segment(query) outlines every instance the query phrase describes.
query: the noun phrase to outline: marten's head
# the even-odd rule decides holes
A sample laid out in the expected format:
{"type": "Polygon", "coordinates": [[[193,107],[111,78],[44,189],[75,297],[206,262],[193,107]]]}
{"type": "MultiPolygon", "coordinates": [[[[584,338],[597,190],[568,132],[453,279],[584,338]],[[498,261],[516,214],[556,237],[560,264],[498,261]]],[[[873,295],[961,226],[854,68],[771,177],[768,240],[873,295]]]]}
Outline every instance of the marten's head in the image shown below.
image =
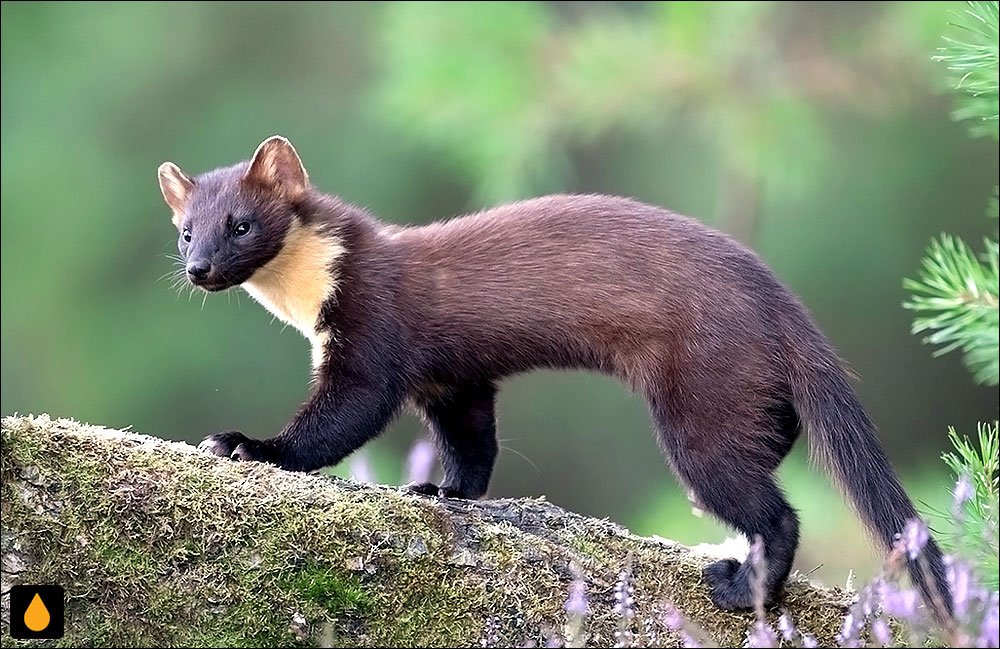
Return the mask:
{"type": "Polygon", "coordinates": [[[285,248],[286,238],[299,227],[296,208],[304,199],[309,187],[307,174],[296,151],[287,139],[275,135],[261,143],[250,161],[191,177],[170,161],[163,164],[158,169],[159,184],[164,198],[173,213],[172,219],[179,232],[179,249],[184,259],[186,275],[191,283],[209,291],[218,291],[246,282],[260,269],[273,260],[285,248]]]}

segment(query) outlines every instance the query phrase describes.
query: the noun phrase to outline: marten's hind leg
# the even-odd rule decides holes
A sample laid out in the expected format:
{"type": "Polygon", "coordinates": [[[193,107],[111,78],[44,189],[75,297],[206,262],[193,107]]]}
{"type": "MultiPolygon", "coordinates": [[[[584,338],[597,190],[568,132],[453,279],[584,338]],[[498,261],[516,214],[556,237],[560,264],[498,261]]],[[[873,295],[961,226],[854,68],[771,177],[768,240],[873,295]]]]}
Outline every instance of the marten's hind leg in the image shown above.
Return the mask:
{"type": "Polygon", "coordinates": [[[767,604],[771,603],[780,591],[790,571],[799,540],[799,525],[797,516],[771,478],[763,478],[755,484],[744,486],[735,501],[722,491],[718,482],[707,489],[696,489],[706,508],[724,521],[740,530],[751,540],[760,538],[763,545],[763,565],[757,567],[746,561],[741,563],[735,559],[726,559],[715,562],[705,568],[704,574],[713,602],[721,608],[730,610],[752,608],[759,596],[767,604]],[[755,572],[760,569],[765,571],[762,577],[755,572]],[[755,595],[755,588],[760,588],[759,595],[755,595]]]}
{"type": "MultiPolygon", "coordinates": [[[[434,437],[439,457],[444,469],[444,478],[437,492],[444,497],[475,499],[485,496],[498,452],[496,435],[495,400],[496,390],[491,384],[469,386],[453,389],[421,404],[424,415],[434,437]]],[[[415,491],[433,494],[432,484],[412,486],[415,491]]]]}
{"type": "MultiPolygon", "coordinates": [[[[786,428],[763,434],[756,434],[735,417],[726,421],[705,421],[692,412],[669,418],[654,406],[654,413],[665,450],[680,478],[693,492],[701,507],[744,534],[752,544],[759,536],[763,546],[763,578],[757,576],[757,567],[730,558],[710,564],[703,572],[713,601],[718,607],[729,610],[752,608],[760,596],[769,604],[780,591],[790,571],[799,538],[799,525],[797,516],[774,481],[773,471],[792,445],[798,430],[786,428]]],[[[782,429],[779,417],[772,424],[782,429]]]]}

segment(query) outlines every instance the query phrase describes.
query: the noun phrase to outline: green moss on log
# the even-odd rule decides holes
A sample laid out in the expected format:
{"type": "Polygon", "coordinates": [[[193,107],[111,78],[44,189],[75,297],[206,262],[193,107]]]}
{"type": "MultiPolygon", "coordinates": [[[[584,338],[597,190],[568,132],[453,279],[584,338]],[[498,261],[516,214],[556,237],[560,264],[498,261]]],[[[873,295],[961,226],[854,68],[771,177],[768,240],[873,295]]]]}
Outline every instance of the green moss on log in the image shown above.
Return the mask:
{"type": "MultiPolygon", "coordinates": [[[[564,628],[566,592],[577,569],[587,582],[592,612],[586,628],[592,645],[610,646],[618,621],[612,612],[614,583],[631,556],[638,612],[631,624],[639,644],[651,642],[643,633],[643,619],[657,620],[656,608],[668,600],[726,646],[741,646],[753,617],[715,610],[701,583],[700,570],[708,560],[672,542],[635,537],[617,525],[568,513],[541,500],[453,501],[419,497],[394,488],[358,484],[324,476],[291,473],[257,463],[236,463],[207,456],[188,445],[41,416],[2,419],[2,468],[3,646],[26,644],[9,638],[9,586],[20,583],[58,583],[66,588],[66,637],[49,646],[478,646],[488,620],[494,619],[501,645],[539,642],[564,628]]],[[[850,600],[844,592],[816,588],[798,579],[775,608],[787,608],[799,626],[829,646],[850,600]]],[[[676,646],[679,640],[656,623],[657,645],[676,646]]]]}

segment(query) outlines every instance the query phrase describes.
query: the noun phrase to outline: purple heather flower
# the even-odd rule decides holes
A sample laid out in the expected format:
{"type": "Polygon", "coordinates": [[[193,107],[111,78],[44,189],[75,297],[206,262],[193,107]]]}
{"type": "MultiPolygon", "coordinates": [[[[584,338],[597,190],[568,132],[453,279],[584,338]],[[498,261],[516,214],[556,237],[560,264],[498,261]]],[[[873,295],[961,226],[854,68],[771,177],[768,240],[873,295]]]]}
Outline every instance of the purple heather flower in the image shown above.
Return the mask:
{"type": "Polygon", "coordinates": [[[814,649],[818,646],[818,642],[815,637],[809,634],[803,634],[801,642],[802,642],[802,647],[806,649],[814,649]]]}
{"type": "Polygon", "coordinates": [[[363,452],[354,455],[349,462],[349,470],[354,481],[362,483],[375,483],[374,477],[367,455],[363,452]]]}
{"type": "Polygon", "coordinates": [[[754,599],[754,603],[759,615],[764,606],[764,600],[766,596],[764,582],[767,571],[765,552],[763,541],[761,535],[755,535],[754,539],[749,548],[746,563],[750,570],[749,577],[751,589],[754,599]]]}
{"type": "Polygon", "coordinates": [[[571,584],[569,596],[565,604],[565,609],[568,613],[576,615],[585,616],[590,612],[586,590],[586,585],[584,581],[580,579],[576,579],[571,584]]]}
{"type": "Polygon", "coordinates": [[[886,583],[884,577],[878,576],[871,581],[869,585],[862,590],[858,606],[865,619],[869,618],[873,615],[878,604],[878,595],[886,583]]]}
{"type": "Polygon", "coordinates": [[[872,634],[880,645],[884,647],[890,645],[892,641],[892,634],[888,623],[882,618],[878,618],[872,623],[871,628],[872,634]]]}
{"type": "Polygon", "coordinates": [[[998,592],[994,591],[986,604],[986,608],[976,646],[981,647],[988,647],[995,648],[1000,647],[1000,601],[998,592]]]}
{"type": "Polygon", "coordinates": [[[658,635],[656,621],[651,617],[647,617],[642,620],[643,626],[643,633],[648,640],[648,645],[654,646],[658,644],[658,635]]]}
{"type": "Polygon", "coordinates": [[[673,606],[668,604],[663,615],[663,623],[669,628],[673,630],[679,630],[683,628],[684,624],[684,619],[681,613],[673,606]]]}
{"type": "Polygon", "coordinates": [[[945,559],[947,566],[947,577],[954,605],[955,614],[960,620],[964,618],[968,610],[969,599],[975,597],[976,584],[968,566],[959,560],[947,555],[945,559]]]}
{"type": "Polygon", "coordinates": [[[783,612],[778,621],[778,629],[785,640],[790,641],[793,639],[795,632],[795,628],[790,617],[783,612]]]}
{"type": "Polygon", "coordinates": [[[880,593],[882,601],[882,606],[884,610],[889,616],[902,618],[912,620],[916,614],[919,601],[918,594],[913,589],[900,590],[893,585],[886,583],[880,584],[880,593]]]}
{"type": "Polygon", "coordinates": [[[749,547],[747,561],[756,571],[760,571],[764,569],[764,547],[762,538],[760,535],[756,535],[749,547]]]}
{"type": "Polygon", "coordinates": [[[628,571],[622,571],[615,586],[614,593],[615,603],[614,614],[628,618],[632,618],[635,614],[634,606],[635,602],[634,597],[634,589],[631,576],[628,571]]]}
{"type": "Polygon", "coordinates": [[[635,615],[634,588],[629,570],[623,570],[620,574],[614,588],[614,595],[615,603],[613,611],[618,618],[618,629],[613,633],[616,640],[614,647],[626,647],[632,645],[633,635],[629,627],[631,618],[635,615]]]}
{"type": "Polygon", "coordinates": [[[971,500],[974,495],[974,486],[968,474],[963,473],[956,483],[953,494],[954,496],[952,511],[956,517],[961,517],[963,506],[967,501],[971,500]]]}
{"type": "Polygon", "coordinates": [[[484,648],[491,647],[501,647],[499,635],[499,618],[495,616],[491,616],[487,621],[482,637],[479,642],[480,646],[484,648]]]}
{"type": "Polygon", "coordinates": [[[860,627],[856,623],[856,615],[852,610],[844,618],[841,632],[837,637],[838,644],[844,647],[851,647],[856,646],[856,637],[860,627]]]}
{"type": "Polygon", "coordinates": [[[926,524],[918,518],[914,518],[907,522],[901,537],[901,542],[910,560],[915,560],[929,540],[930,536],[926,524]]]}
{"type": "Polygon", "coordinates": [[[429,482],[434,465],[435,453],[433,445],[427,439],[418,439],[411,447],[408,454],[406,464],[407,482],[419,484],[429,482]]]}
{"type": "Polygon", "coordinates": [[[778,647],[778,639],[773,629],[768,625],[759,621],[752,626],[747,638],[747,646],[752,648],[765,647],[778,647]]]}

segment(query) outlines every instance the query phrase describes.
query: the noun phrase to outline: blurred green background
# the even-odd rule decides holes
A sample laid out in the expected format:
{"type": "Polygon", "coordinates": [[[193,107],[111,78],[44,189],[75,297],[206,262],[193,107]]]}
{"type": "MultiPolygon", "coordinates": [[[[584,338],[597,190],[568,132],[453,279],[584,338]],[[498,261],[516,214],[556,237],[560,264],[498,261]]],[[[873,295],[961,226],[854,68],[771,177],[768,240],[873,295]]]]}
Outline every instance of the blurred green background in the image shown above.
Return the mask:
{"type": "MultiPolygon", "coordinates": [[[[603,192],[633,196],[699,218],[748,242],[804,300],[860,379],[858,388],[914,498],[939,506],[948,501],[948,475],[939,459],[949,424],[966,431],[998,414],[997,390],[974,387],[956,355],[937,359],[909,331],[901,278],[914,275],[929,239],[944,229],[975,242],[995,227],[983,214],[999,170],[995,142],[969,139],[966,127],[951,121],[945,69],[931,60],[955,3],[283,3],[2,4],[2,292],[2,412],[47,413],[194,442],[210,432],[233,427],[261,437],[279,431],[308,392],[308,344],[237,290],[208,297],[173,292],[167,279],[177,236],[156,185],[155,168],[170,159],[192,174],[247,158],[261,139],[279,132],[294,141],[316,186],[366,206],[388,221],[416,224],[509,200],[552,192],[603,192]]],[[[656,450],[643,404],[612,381],[593,375],[544,372],[508,380],[499,402],[503,450],[491,489],[492,497],[544,495],[557,504],[687,543],[722,540],[728,532],[707,518],[696,518],[656,450]]],[[[829,583],[843,583],[849,569],[871,576],[878,560],[859,524],[800,446],[781,473],[805,526],[797,567],[829,583]]],[[[364,451],[379,482],[399,483],[405,451],[423,430],[408,414],[364,451]]]]}

